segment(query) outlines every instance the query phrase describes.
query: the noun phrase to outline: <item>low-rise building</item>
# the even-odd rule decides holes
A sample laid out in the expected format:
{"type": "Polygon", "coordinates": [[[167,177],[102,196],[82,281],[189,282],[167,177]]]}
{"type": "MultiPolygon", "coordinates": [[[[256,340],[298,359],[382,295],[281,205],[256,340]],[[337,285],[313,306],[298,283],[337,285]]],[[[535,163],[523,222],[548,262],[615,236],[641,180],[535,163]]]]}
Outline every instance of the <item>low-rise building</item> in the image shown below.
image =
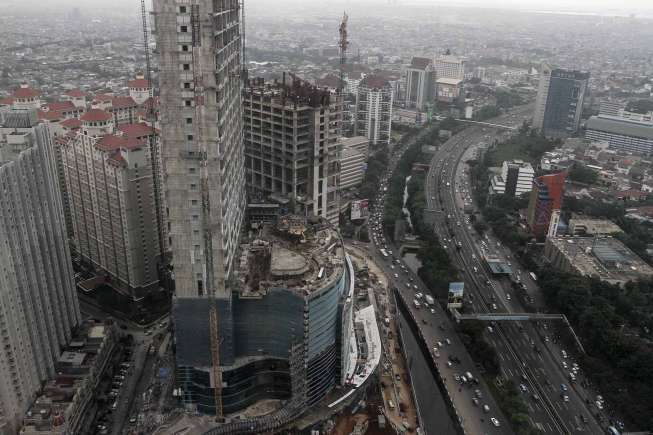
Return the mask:
{"type": "Polygon", "coordinates": [[[577,217],[573,217],[569,220],[568,229],[568,233],[573,236],[582,236],[587,235],[598,236],[611,235],[620,233],[622,230],[619,226],[608,220],[602,219],[593,219],[577,217]]]}
{"type": "Polygon", "coordinates": [[[97,324],[93,322],[82,323],[80,330],[63,352],[56,363],[56,375],[48,380],[24,417],[20,435],[62,435],[92,433],[94,429],[90,427],[94,413],[87,412],[98,396],[98,387],[115,348],[117,331],[113,325],[97,324]]]}
{"type": "Polygon", "coordinates": [[[653,268],[646,263],[617,239],[612,237],[548,237],[545,244],[544,256],[550,264],[563,271],[597,278],[615,284],[622,285],[631,280],[644,279],[653,277],[653,268]]]}
{"type": "Polygon", "coordinates": [[[364,137],[355,137],[351,138],[344,138],[342,142],[342,150],[340,156],[340,189],[347,189],[356,187],[362,184],[365,172],[368,152],[369,148],[369,141],[364,137]]]}
{"type": "Polygon", "coordinates": [[[609,143],[610,148],[627,152],[647,154],[653,153],[653,123],[647,122],[613,116],[600,115],[598,116],[592,116],[586,123],[586,138],[595,141],[605,141],[609,143]]]}

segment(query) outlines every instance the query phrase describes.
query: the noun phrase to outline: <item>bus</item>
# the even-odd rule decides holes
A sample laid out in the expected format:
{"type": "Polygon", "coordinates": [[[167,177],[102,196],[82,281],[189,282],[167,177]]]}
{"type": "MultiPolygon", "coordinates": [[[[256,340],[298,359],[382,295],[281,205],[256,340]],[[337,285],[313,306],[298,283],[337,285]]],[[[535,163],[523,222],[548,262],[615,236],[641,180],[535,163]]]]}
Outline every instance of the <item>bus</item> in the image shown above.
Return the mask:
{"type": "Polygon", "coordinates": [[[529,274],[533,281],[537,281],[537,277],[533,272],[529,272],[529,274]]]}
{"type": "Polygon", "coordinates": [[[383,256],[387,258],[388,256],[388,254],[386,250],[382,248],[381,247],[380,252],[383,256]]]}

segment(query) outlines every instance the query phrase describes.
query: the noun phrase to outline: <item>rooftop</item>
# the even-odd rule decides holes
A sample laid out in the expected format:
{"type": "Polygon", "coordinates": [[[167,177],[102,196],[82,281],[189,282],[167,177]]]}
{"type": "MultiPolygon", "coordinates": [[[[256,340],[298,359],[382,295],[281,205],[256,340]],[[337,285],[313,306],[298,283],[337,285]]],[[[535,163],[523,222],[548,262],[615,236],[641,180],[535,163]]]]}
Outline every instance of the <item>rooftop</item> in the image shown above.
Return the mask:
{"type": "Polygon", "coordinates": [[[638,137],[644,139],[653,140],[653,124],[646,122],[642,122],[613,116],[603,115],[590,117],[586,123],[587,130],[595,130],[618,135],[638,137]]]}
{"type": "Polygon", "coordinates": [[[270,287],[281,286],[293,290],[304,295],[309,294],[315,286],[322,287],[338,276],[344,267],[344,250],[337,232],[325,220],[288,215],[280,218],[276,225],[262,224],[252,226],[255,232],[248,243],[243,245],[237,273],[241,295],[246,296],[264,295],[270,287]]]}
{"type": "Polygon", "coordinates": [[[389,85],[388,80],[384,77],[379,75],[369,74],[361,81],[361,85],[367,86],[371,88],[381,88],[389,85]]]}
{"type": "MultiPolygon", "coordinates": [[[[612,283],[624,283],[631,280],[653,276],[653,268],[646,263],[616,238],[610,237],[551,237],[547,239],[547,245],[554,246],[565,258],[567,262],[575,272],[585,276],[593,276],[612,283]]],[[[548,255],[545,248],[545,255],[555,264],[561,263],[550,253],[548,255]]]]}
{"type": "Polygon", "coordinates": [[[80,117],[81,121],[88,122],[102,122],[111,120],[112,118],[111,114],[103,110],[99,109],[90,109],[80,117]]]}

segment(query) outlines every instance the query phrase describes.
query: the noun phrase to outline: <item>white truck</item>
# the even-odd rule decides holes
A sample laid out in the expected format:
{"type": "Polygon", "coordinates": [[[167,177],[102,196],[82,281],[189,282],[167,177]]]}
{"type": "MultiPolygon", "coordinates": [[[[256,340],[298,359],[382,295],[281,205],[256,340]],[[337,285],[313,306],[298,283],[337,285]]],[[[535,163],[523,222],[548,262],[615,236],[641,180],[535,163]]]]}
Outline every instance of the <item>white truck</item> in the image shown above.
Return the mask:
{"type": "Polygon", "coordinates": [[[432,296],[428,295],[426,295],[425,298],[426,304],[430,306],[430,305],[434,305],[434,298],[432,296]]]}

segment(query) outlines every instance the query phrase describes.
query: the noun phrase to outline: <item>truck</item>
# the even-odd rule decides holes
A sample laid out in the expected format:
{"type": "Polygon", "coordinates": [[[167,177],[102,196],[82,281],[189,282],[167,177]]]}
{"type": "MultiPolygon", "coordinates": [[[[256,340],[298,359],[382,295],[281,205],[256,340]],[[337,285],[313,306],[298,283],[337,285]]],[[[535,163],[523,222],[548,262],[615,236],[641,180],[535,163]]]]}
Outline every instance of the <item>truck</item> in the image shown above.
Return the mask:
{"type": "Polygon", "coordinates": [[[426,295],[425,298],[427,305],[434,305],[434,298],[432,296],[428,295],[426,295]]]}

